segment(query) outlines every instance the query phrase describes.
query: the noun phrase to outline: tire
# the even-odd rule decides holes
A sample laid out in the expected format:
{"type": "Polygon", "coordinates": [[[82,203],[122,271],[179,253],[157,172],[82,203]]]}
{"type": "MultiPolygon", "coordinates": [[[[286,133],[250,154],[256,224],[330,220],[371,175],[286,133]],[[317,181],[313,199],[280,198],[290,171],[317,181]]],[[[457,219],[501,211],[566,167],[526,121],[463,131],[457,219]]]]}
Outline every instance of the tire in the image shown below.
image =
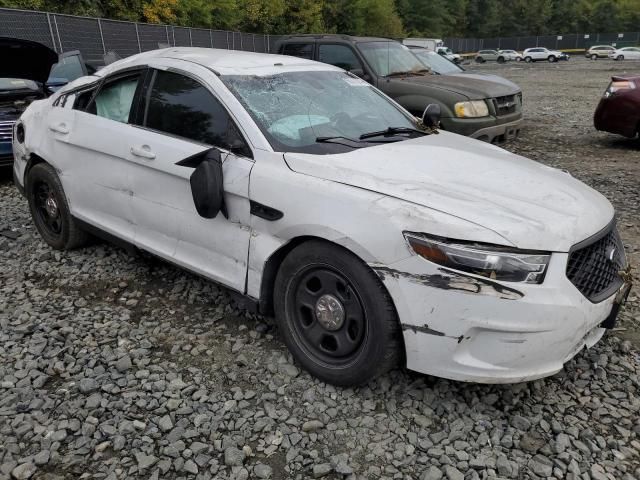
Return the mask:
{"type": "Polygon", "coordinates": [[[548,60],[549,63],[554,63],[558,61],[557,59],[558,58],[553,55],[550,55],[547,60],[548,60]]]}
{"type": "Polygon", "coordinates": [[[516,57],[516,62],[521,62],[523,59],[520,57],[516,57]]]}
{"type": "Polygon", "coordinates": [[[287,346],[294,357],[307,371],[323,381],[340,386],[354,386],[362,384],[398,365],[403,353],[402,337],[396,312],[391,298],[380,280],[368,266],[346,250],[326,242],[313,240],[300,245],[291,251],[281,265],[275,280],[274,305],[277,323],[287,346]],[[317,312],[323,310],[330,313],[323,320],[317,312]],[[334,317],[330,314],[334,310],[340,313],[334,317]]]}
{"type": "Polygon", "coordinates": [[[598,55],[596,54],[592,54],[590,58],[592,58],[590,59],[594,61],[598,60],[598,55]]]}
{"type": "Polygon", "coordinates": [[[477,57],[476,59],[476,63],[484,63],[484,61],[482,57],[477,57]]]}
{"type": "Polygon", "coordinates": [[[500,65],[501,64],[505,63],[505,58],[503,57],[498,57],[497,61],[500,65]]]}
{"type": "Polygon", "coordinates": [[[531,63],[533,61],[532,57],[528,56],[524,58],[524,61],[527,63],[531,63]]]}
{"type": "Polygon", "coordinates": [[[624,56],[622,55],[617,55],[619,56],[615,59],[618,61],[622,61],[624,60],[624,56]]]}
{"type": "Polygon", "coordinates": [[[59,178],[55,170],[51,165],[44,163],[38,163],[29,170],[26,181],[25,191],[33,221],[43,240],[53,248],[57,250],[68,250],[79,247],[85,244],[89,237],[87,233],[80,229],[75,220],[71,215],[66,197],[59,178]]]}

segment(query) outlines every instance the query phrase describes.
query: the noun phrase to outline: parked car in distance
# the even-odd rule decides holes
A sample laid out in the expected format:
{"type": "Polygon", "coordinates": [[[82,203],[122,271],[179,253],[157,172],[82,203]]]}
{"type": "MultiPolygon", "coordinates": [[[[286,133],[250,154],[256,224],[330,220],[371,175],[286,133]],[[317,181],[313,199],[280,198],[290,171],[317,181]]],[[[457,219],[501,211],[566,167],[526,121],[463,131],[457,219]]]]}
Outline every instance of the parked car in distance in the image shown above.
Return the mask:
{"type": "Polygon", "coordinates": [[[522,54],[514,50],[500,50],[500,53],[505,56],[506,60],[517,61],[521,61],[524,59],[523,58],[522,54]]]}
{"type": "Polygon", "coordinates": [[[0,37],[0,167],[9,165],[13,162],[12,145],[12,135],[15,122],[28,105],[33,101],[44,98],[56,88],[74,79],[87,74],[86,70],[79,70],[74,76],[67,78],[59,78],[51,77],[52,67],[64,61],[62,57],[46,46],[36,42],[8,37],[0,37]]]}
{"type": "Polygon", "coordinates": [[[547,61],[551,63],[556,62],[560,60],[569,60],[569,55],[563,52],[555,50],[550,50],[546,48],[540,47],[532,48],[524,50],[522,55],[525,62],[547,61]]]}
{"type": "MultiPolygon", "coordinates": [[[[420,117],[426,106],[433,103],[440,105],[442,113],[441,125],[447,130],[491,142],[510,140],[518,136],[522,122],[522,105],[521,90],[514,84],[505,80],[497,82],[489,78],[458,76],[440,77],[413,55],[408,47],[396,41],[383,38],[357,37],[342,35],[297,35],[285,37],[276,45],[276,51],[281,54],[313,59],[340,67],[359,76],[376,87],[399,103],[414,115],[420,117]]],[[[435,54],[451,68],[460,69],[443,57],[435,54]]]]}
{"type": "Polygon", "coordinates": [[[485,63],[488,61],[496,61],[499,63],[504,63],[511,60],[511,57],[506,55],[500,51],[496,50],[481,50],[476,54],[475,61],[478,63],[485,63]]]}
{"type": "Polygon", "coordinates": [[[436,53],[444,57],[448,60],[454,63],[458,64],[462,62],[462,58],[459,54],[455,54],[450,48],[444,46],[436,48],[436,53]]]}
{"type": "Polygon", "coordinates": [[[640,75],[619,75],[613,77],[602,98],[595,112],[594,119],[595,128],[600,131],[604,131],[621,135],[630,138],[640,136],[640,75]]]}
{"type": "Polygon", "coordinates": [[[619,61],[626,60],[640,60],[640,47],[625,47],[623,48],[617,49],[609,53],[609,58],[619,61]]]}
{"type": "Polygon", "coordinates": [[[14,179],[26,196],[36,230],[53,249],[67,249],[83,245],[88,231],[104,233],[219,283],[249,298],[260,312],[275,315],[280,334],[298,362],[319,379],[339,385],[359,385],[404,361],[411,370],[460,380],[493,383],[520,382],[553,374],[585,346],[594,345],[612,325],[630,286],[617,272],[626,268],[624,249],[617,232],[613,207],[601,194],[564,172],[518,156],[497,147],[437,129],[437,105],[426,108],[421,124],[399,105],[355,75],[329,65],[291,57],[204,48],[171,48],[141,53],[112,64],[61,89],[49,99],[33,102],[19,120],[25,134],[14,139],[14,179]]]}
{"type": "Polygon", "coordinates": [[[598,46],[593,46],[588,49],[585,53],[585,57],[594,60],[605,58],[608,58],[610,53],[616,50],[616,48],[612,46],[608,45],[596,45],[598,46]]]}

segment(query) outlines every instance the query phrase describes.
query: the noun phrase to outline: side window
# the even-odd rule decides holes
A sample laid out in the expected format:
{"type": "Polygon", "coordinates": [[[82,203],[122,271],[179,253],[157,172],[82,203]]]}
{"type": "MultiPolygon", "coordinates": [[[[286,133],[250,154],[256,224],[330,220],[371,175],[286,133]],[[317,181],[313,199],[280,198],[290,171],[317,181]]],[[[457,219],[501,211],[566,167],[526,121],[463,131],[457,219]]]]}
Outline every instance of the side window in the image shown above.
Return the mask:
{"type": "MultiPolygon", "coordinates": [[[[73,109],[84,111],[88,109],[87,108],[95,92],[97,87],[95,87],[90,89],[83,91],[77,93],[73,106],[73,109]]],[[[89,111],[91,113],[95,114],[95,109],[93,112],[89,111]]]]}
{"type": "Polygon", "coordinates": [[[283,48],[282,54],[294,56],[307,59],[313,59],[313,43],[297,43],[295,44],[285,44],[283,48]]]}
{"type": "Polygon", "coordinates": [[[362,69],[362,65],[351,48],[343,45],[335,45],[327,44],[319,46],[319,54],[318,61],[336,66],[348,71],[355,69],[362,69]]]}
{"type": "Polygon", "coordinates": [[[149,128],[209,145],[218,146],[251,158],[251,153],[228,113],[219,101],[204,87],[194,79],[174,72],[156,71],[148,101],[148,105],[144,120],[144,125],[149,128]]]}
{"type": "Polygon", "coordinates": [[[94,100],[95,112],[90,111],[98,116],[123,123],[128,123],[132,105],[139,79],[139,75],[135,75],[122,78],[106,83],[99,91],[94,100]]]}

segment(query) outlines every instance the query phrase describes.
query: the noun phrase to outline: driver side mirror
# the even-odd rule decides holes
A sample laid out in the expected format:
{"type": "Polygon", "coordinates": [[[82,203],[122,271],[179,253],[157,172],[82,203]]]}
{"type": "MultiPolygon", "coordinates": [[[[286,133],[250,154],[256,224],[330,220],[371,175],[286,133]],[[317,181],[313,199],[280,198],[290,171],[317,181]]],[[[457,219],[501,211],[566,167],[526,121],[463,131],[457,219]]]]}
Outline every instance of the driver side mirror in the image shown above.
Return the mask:
{"type": "Polygon", "coordinates": [[[440,123],[441,115],[441,108],[439,104],[428,104],[423,113],[421,121],[425,127],[430,128],[438,128],[440,123]]]}
{"type": "Polygon", "coordinates": [[[228,215],[224,199],[223,177],[222,160],[220,151],[214,148],[200,155],[186,159],[178,163],[178,165],[192,167],[196,167],[190,178],[190,183],[194,204],[198,214],[204,218],[213,219],[220,211],[228,219],[228,215]]]}

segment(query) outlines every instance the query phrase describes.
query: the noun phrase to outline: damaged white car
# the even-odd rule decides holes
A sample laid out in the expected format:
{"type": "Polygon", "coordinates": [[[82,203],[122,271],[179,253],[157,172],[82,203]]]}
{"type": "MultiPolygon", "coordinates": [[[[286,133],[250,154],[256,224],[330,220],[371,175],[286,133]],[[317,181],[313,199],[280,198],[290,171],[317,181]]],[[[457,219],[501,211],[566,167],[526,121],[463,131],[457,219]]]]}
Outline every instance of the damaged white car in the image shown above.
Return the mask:
{"type": "Polygon", "coordinates": [[[612,324],[630,286],[624,250],[616,229],[612,206],[602,195],[563,172],[514,155],[491,145],[435,129],[438,113],[428,109],[421,123],[369,84],[338,68],[298,58],[211,49],[173,48],[144,53],[113,63],[92,76],[79,79],[47,99],[32,103],[14,127],[15,182],[26,194],[35,224],[43,239],[56,250],[79,247],[91,232],[128,243],[223,285],[251,299],[264,314],[275,314],[282,337],[298,362],[318,378],[339,385],[358,385],[395,366],[457,380],[495,383],[524,381],[554,374],[583,347],[594,344],[612,324]]]}

